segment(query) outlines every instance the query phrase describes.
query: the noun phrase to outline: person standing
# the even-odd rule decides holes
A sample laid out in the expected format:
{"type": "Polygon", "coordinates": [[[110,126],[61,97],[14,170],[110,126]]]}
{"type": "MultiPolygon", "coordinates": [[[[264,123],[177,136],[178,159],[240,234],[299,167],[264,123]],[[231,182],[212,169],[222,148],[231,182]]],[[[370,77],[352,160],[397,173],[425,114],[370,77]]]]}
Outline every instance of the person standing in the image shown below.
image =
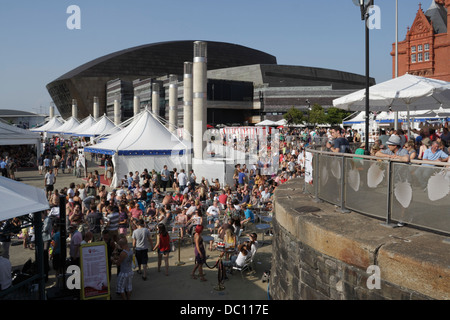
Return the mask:
{"type": "Polygon", "coordinates": [[[178,182],[180,193],[184,194],[184,190],[185,190],[187,183],[187,177],[184,169],[181,169],[180,173],[178,175],[178,182]]]}
{"type": "Polygon", "coordinates": [[[332,152],[339,153],[350,153],[349,149],[350,149],[348,140],[344,137],[342,135],[346,132],[340,127],[336,126],[332,128],[331,127],[331,132],[332,136],[334,139],[332,144],[330,148],[332,152]]]}
{"type": "Polygon", "coordinates": [[[42,175],[43,173],[43,169],[44,161],[43,156],[44,155],[40,154],[37,160],[38,169],[39,173],[39,175],[42,175]]]}
{"type": "Polygon", "coordinates": [[[159,225],[158,223],[158,229],[157,242],[154,248],[153,247],[153,251],[158,250],[158,272],[160,272],[160,268],[162,263],[162,259],[164,258],[165,266],[165,275],[168,276],[169,264],[170,242],[170,237],[164,224],[160,223],[159,225]]]}
{"type": "Polygon", "coordinates": [[[138,261],[138,274],[141,274],[141,266],[142,268],[142,279],[145,281],[147,277],[148,249],[153,247],[153,243],[149,229],[145,227],[145,223],[143,219],[138,220],[138,228],[132,232],[133,248],[135,252],[137,263],[138,261]]]}
{"type": "Polygon", "coordinates": [[[121,294],[123,300],[130,300],[132,291],[132,284],[133,272],[132,268],[133,252],[129,247],[126,238],[121,238],[118,242],[119,246],[122,250],[117,258],[113,258],[112,261],[114,263],[119,267],[120,267],[120,271],[117,277],[117,292],[121,294]]]}
{"type": "Polygon", "coordinates": [[[74,225],[70,225],[68,230],[71,234],[70,247],[70,251],[71,265],[75,265],[80,266],[80,248],[83,237],[81,233],[77,229],[74,225]]]}
{"type": "Polygon", "coordinates": [[[119,213],[117,207],[110,204],[107,208],[107,214],[106,218],[107,222],[106,229],[108,230],[111,237],[114,242],[117,242],[118,237],[119,219],[119,213]]]}
{"type": "Polygon", "coordinates": [[[202,281],[207,281],[203,272],[203,265],[206,261],[206,254],[203,242],[203,239],[201,234],[203,230],[203,226],[202,225],[198,225],[195,229],[195,233],[194,238],[195,248],[194,252],[195,256],[195,266],[191,274],[191,278],[193,279],[197,279],[197,277],[195,273],[198,269],[201,282],[202,281]]]}
{"type": "Polygon", "coordinates": [[[86,217],[86,220],[88,224],[88,229],[93,235],[93,241],[101,241],[102,236],[101,235],[101,227],[103,223],[103,216],[97,209],[95,202],[90,203],[90,208],[86,217]]]}
{"type": "Polygon", "coordinates": [[[48,172],[50,170],[51,160],[47,157],[49,156],[45,156],[44,160],[43,161],[45,172],[48,172]]]}
{"type": "Polygon", "coordinates": [[[49,252],[51,244],[53,227],[52,224],[52,220],[48,214],[48,211],[44,211],[43,216],[42,234],[42,238],[44,245],[43,251],[44,261],[45,280],[48,281],[48,276],[50,268],[49,263],[49,252]]]}
{"type": "Polygon", "coordinates": [[[406,150],[401,147],[401,140],[399,136],[395,135],[391,135],[386,144],[388,148],[389,149],[383,150],[385,149],[378,151],[375,155],[375,156],[380,157],[385,157],[393,159],[397,159],[404,162],[409,162],[410,160],[408,151],[406,150]]]}
{"type": "Polygon", "coordinates": [[[44,181],[46,191],[46,195],[48,199],[49,198],[54,189],[54,185],[56,182],[56,178],[54,174],[52,169],[48,169],[50,170],[45,174],[44,181]]]}
{"type": "Polygon", "coordinates": [[[161,179],[163,191],[165,192],[170,179],[170,173],[167,167],[167,165],[164,165],[163,170],[161,172],[161,179]]]}

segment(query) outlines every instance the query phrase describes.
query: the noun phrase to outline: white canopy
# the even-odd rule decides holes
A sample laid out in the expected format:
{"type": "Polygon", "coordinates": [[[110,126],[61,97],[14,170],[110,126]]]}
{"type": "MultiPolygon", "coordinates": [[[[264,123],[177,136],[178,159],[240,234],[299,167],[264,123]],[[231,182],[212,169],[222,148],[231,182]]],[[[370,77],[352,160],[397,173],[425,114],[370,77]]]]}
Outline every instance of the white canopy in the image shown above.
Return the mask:
{"type": "Polygon", "coordinates": [[[101,135],[109,134],[113,134],[119,132],[120,130],[105,114],[91,127],[81,132],[78,129],[76,135],[81,136],[89,136],[93,137],[101,135]]]}
{"type": "Polygon", "coordinates": [[[274,125],[279,126],[283,126],[287,125],[287,120],[283,119],[279,120],[274,123],[274,125]]]}
{"type": "Polygon", "coordinates": [[[0,177],[0,203],[2,204],[0,207],[0,220],[5,220],[20,216],[42,211],[50,209],[44,189],[35,187],[10,179],[4,177],[0,177]]]}
{"type": "MultiPolygon", "coordinates": [[[[396,111],[430,110],[437,109],[443,107],[450,106],[450,84],[449,82],[406,74],[401,76],[373,86],[369,88],[370,111],[387,111],[389,110],[396,111]]],[[[365,111],[365,88],[350,94],[333,100],[333,105],[338,108],[347,110],[358,111],[365,111]]]]}
{"type": "Polygon", "coordinates": [[[58,128],[51,130],[46,131],[49,133],[58,134],[67,134],[74,131],[80,124],[80,123],[76,118],[70,117],[63,125],[58,128]]]}
{"type": "Polygon", "coordinates": [[[264,120],[256,124],[254,125],[256,126],[274,126],[277,124],[273,121],[269,120],[264,120]]]}
{"type": "Polygon", "coordinates": [[[57,117],[53,117],[47,123],[40,127],[30,129],[30,131],[37,132],[43,132],[52,131],[56,130],[63,125],[64,122],[62,121],[57,117]]]}
{"type": "Polygon", "coordinates": [[[6,121],[0,120],[0,145],[35,145],[37,154],[38,156],[41,152],[41,139],[40,134],[16,127],[5,122],[6,121]]]}
{"type": "Polygon", "coordinates": [[[118,187],[122,178],[130,172],[141,171],[146,168],[150,171],[152,169],[159,171],[166,165],[170,168],[185,168],[188,162],[188,157],[191,153],[192,149],[190,142],[180,140],[176,135],[171,133],[150,111],[144,110],[133,118],[132,122],[122,130],[110,136],[105,140],[95,145],[87,147],[83,150],[87,152],[111,155],[114,167],[114,174],[112,184],[118,187]]]}
{"type": "Polygon", "coordinates": [[[150,111],[144,110],[134,118],[134,120],[126,127],[120,131],[112,135],[106,140],[99,143],[91,147],[85,148],[86,152],[105,154],[111,155],[117,152],[118,155],[163,155],[182,154],[186,151],[188,147],[185,142],[181,142],[176,135],[173,134],[152,115],[150,111]]]}
{"type": "Polygon", "coordinates": [[[95,119],[90,115],[84,119],[81,123],[81,124],[76,127],[70,132],[66,132],[66,134],[77,136],[83,135],[84,132],[88,130],[97,123],[95,119]]]}

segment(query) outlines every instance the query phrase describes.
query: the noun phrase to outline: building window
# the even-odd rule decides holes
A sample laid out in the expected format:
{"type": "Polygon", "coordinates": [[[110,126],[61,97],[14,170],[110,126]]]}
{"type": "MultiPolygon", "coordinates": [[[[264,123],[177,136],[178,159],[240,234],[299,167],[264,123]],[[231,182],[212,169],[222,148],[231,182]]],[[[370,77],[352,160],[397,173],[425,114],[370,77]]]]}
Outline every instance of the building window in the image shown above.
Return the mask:
{"type": "Polygon", "coordinates": [[[411,57],[411,61],[412,63],[416,63],[416,54],[412,54],[411,57]]]}
{"type": "Polygon", "coordinates": [[[411,48],[411,52],[414,53],[416,52],[416,46],[412,46],[411,48]]]}
{"type": "Polygon", "coordinates": [[[425,61],[429,61],[430,59],[430,53],[429,52],[425,52],[425,58],[424,56],[425,60],[425,61]]]}
{"type": "Polygon", "coordinates": [[[423,54],[422,53],[418,53],[418,57],[417,58],[418,62],[422,62],[423,60],[423,54]]]}
{"type": "Polygon", "coordinates": [[[427,51],[429,50],[429,44],[425,44],[424,46],[424,50],[427,51]]]}
{"type": "Polygon", "coordinates": [[[418,51],[420,52],[424,51],[422,49],[422,45],[418,45],[418,51]]]}

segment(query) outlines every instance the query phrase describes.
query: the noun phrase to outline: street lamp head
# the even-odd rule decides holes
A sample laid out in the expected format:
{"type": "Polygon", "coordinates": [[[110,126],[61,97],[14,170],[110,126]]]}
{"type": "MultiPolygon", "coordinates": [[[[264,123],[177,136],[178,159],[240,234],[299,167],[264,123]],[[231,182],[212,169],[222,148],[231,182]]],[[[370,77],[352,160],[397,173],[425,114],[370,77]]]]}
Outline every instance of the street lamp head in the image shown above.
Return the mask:
{"type": "Polygon", "coordinates": [[[353,3],[357,6],[361,6],[359,7],[366,6],[370,3],[370,0],[353,0],[353,3]]]}

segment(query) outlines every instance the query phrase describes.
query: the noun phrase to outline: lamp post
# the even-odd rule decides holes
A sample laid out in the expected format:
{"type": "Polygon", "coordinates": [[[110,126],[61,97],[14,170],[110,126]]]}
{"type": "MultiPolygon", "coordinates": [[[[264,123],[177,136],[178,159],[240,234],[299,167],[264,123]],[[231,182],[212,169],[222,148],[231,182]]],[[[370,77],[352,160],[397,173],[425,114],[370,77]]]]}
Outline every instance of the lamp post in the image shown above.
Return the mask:
{"type": "Polygon", "coordinates": [[[374,6],[374,0],[352,0],[355,4],[360,6],[361,12],[361,18],[365,23],[365,41],[366,73],[366,95],[365,114],[366,112],[365,119],[365,155],[370,155],[369,148],[369,89],[370,84],[369,73],[369,33],[368,18],[369,16],[368,11],[369,7],[374,6]]]}
{"type": "Polygon", "coordinates": [[[311,104],[309,99],[305,99],[307,100],[305,101],[308,105],[308,114],[307,112],[308,116],[307,121],[307,127],[310,121],[310,120],[311,104]]]}
{"type": "Polygon", "coordinates": [[[264,92],[260,91],[259,92],[259,96],[260,106],[259,113],[260,121],[263,121],[263,117],[264,101],[264,92]]]}

